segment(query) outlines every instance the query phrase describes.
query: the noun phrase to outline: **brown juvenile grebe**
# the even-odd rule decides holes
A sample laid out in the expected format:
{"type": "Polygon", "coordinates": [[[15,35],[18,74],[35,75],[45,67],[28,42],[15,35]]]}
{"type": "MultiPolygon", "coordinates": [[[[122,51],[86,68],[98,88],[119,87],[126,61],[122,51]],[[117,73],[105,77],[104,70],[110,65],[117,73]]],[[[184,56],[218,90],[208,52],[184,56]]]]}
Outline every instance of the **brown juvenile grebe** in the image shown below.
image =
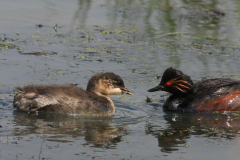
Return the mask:
{"type": "Polygon", "coordinates": [[[147,91],[152,92],[160,90],[168,92],[173,94],[164,102],[163,108],[168,110],[188,112],[202,112],[225,111],[240,111],[240,81],[235,80],[227,78],[219,78],[213,79],[203,80],[194,84],[193,83],[190,77],[180,71],[173,68],[169,68],[165,70],[165,71],[162,77],[161,81],[159,85],[147,91]]]}
{"type": "Polygon", "coordinates": [[[101,73],[95,75],[91,77],[88,83],[86,91],[74,85],[31,85],[20,88],[21,87],[16,88],[17,93],[14,98],[14,107],[21,111],[31,112],[38,111],[57,112],[61,113],[78,114],[83,114],[106,115],[113,115],[115,112],[115,107],[113,101],[106,95],[115,95],[124,93],[127,94],[132,95],[130,91],[126,88],[123,81],[121,77],[113,73],[101,73]]]}

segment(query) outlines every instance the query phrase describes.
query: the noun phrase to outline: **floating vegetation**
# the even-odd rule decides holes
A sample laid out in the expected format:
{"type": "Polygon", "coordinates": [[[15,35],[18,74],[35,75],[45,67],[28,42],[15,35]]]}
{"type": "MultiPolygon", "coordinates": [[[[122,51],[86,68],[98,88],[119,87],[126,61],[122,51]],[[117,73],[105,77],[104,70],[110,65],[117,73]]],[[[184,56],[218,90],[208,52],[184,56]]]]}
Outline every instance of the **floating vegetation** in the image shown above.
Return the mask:
{"type": "Polygon", "coordinates": [[[145,101],[147,102],[145,103],[149,103],[153,102],[152,98],[150,98],[147,96],[145,101]]]}
{"type": "Polygon", "coordinates": [[[204,36],[194,35],[186,34],[182,34],[184,35],[194,37],[207,39],[211,40],[222,41],[233,43],[237,43],[232,41],[216,38],[204,36]]]}
{"type": "Polygon", "coordinates": [[[29,52],[31,53],[26,52],[25,53],[21,53],[21,54],[30,55],[34,55],[38,56],[45,55],[53,55],[58,53],[55,52],[48,53],[44,52],[29,52]]]}
{"type": "Polygon", "coordinates": [[[10,48],[18,48],[15,46],[2,43],[0,43],[0,47],[4,47],[8,50],[10,48]]]}

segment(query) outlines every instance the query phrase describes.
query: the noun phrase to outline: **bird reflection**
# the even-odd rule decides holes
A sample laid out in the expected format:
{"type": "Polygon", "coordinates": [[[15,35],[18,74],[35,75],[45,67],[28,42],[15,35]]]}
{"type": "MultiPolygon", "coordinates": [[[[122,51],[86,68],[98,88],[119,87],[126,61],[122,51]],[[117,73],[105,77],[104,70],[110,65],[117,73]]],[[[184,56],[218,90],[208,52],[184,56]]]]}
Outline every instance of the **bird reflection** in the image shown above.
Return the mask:
{"type": "Polygon", "coordinates": [[[147,134],[153,134],[158,140],[158,145],[161,149],[162,152],[171,152],[179,149],[179,147],[188,146],[188,140],[191,136],[200,137],[204,137],[209,139],[222,140],[220,139],[230,140],[235,139],[239,136],[240,126],[240,112],[227,112],[207,114],[197,113],[196,114],[190,113],[178,113],[166,112],[167,114],[163,116],[168,125],[166,128],[157,130],[157,126],[153,127],[147,123],[147,134]],[[155,128],[156,130],[152,129],[155,128]]]}
{"type": "Polygon", "coordinates": [[[93,144],[93,148],[94,147],[114,148],[117,143],[121,141],[121,136],[127,134],[127,131],[123,127],[119,127],[113,128],[110,124],[112,120],[112,117],[82,116],[70,116],[58,114],[48,113],[38,113],[38,115],[34,114],[30,114],[24,113],[14,112],[14,117],[13,121],[15,122],[16,126],[13,131],[14,136],[20,136],[34,134],[43,134],[47,135],[46,140],[51,141],[65,143],[71,142],[75,139],[79,139],[79,138],[83,137],[85,141],[83,145],[93,144]]]}

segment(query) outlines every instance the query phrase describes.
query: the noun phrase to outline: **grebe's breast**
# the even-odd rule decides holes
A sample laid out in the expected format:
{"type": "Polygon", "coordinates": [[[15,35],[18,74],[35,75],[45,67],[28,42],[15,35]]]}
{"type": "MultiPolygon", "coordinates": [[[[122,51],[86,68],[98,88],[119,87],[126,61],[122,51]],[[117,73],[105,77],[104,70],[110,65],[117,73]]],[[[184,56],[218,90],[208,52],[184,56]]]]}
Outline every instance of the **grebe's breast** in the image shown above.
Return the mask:
{"type": "Polygon", "coordinates": [[[175,111],[179,110],[179,106],[182,102],[182,99],[177,96],[173,95],[171,95],[171,97],[170,95],[164,103],[163,108],[164,110],[168,110],[175,111]]]}

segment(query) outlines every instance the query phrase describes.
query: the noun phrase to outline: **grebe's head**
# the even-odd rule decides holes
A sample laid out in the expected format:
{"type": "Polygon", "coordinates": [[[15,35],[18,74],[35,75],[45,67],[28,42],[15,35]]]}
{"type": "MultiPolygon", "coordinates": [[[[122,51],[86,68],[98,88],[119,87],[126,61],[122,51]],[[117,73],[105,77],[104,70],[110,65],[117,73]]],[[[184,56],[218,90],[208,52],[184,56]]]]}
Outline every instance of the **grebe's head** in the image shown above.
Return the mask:
{"type": "Polygon", "coordinates": [[[121,77],[113,73],[107,72],[108,73],[103,73],[97,74],[91,77],[88,83],[87,88],[86,90],[89,92],[94,92],[98,94],[108,95],[112,95],[123,94],[123,93],[127,94],[132,95],[131,91],[126,88],[124,84],[124,82],[121,77]]]}
{"type": "Polygon", "coordinates": [[[188,75],[182,73],[182,72],[171,67],[167,69],[166,69],[162,77],[161,81],[159,85],[153,88],[148,90],[148,92],[152,92],[160,90],[168,92],[174,94],[185,94],[191,92],[193,89],[193,83],[191,79],[188,75]]]}

